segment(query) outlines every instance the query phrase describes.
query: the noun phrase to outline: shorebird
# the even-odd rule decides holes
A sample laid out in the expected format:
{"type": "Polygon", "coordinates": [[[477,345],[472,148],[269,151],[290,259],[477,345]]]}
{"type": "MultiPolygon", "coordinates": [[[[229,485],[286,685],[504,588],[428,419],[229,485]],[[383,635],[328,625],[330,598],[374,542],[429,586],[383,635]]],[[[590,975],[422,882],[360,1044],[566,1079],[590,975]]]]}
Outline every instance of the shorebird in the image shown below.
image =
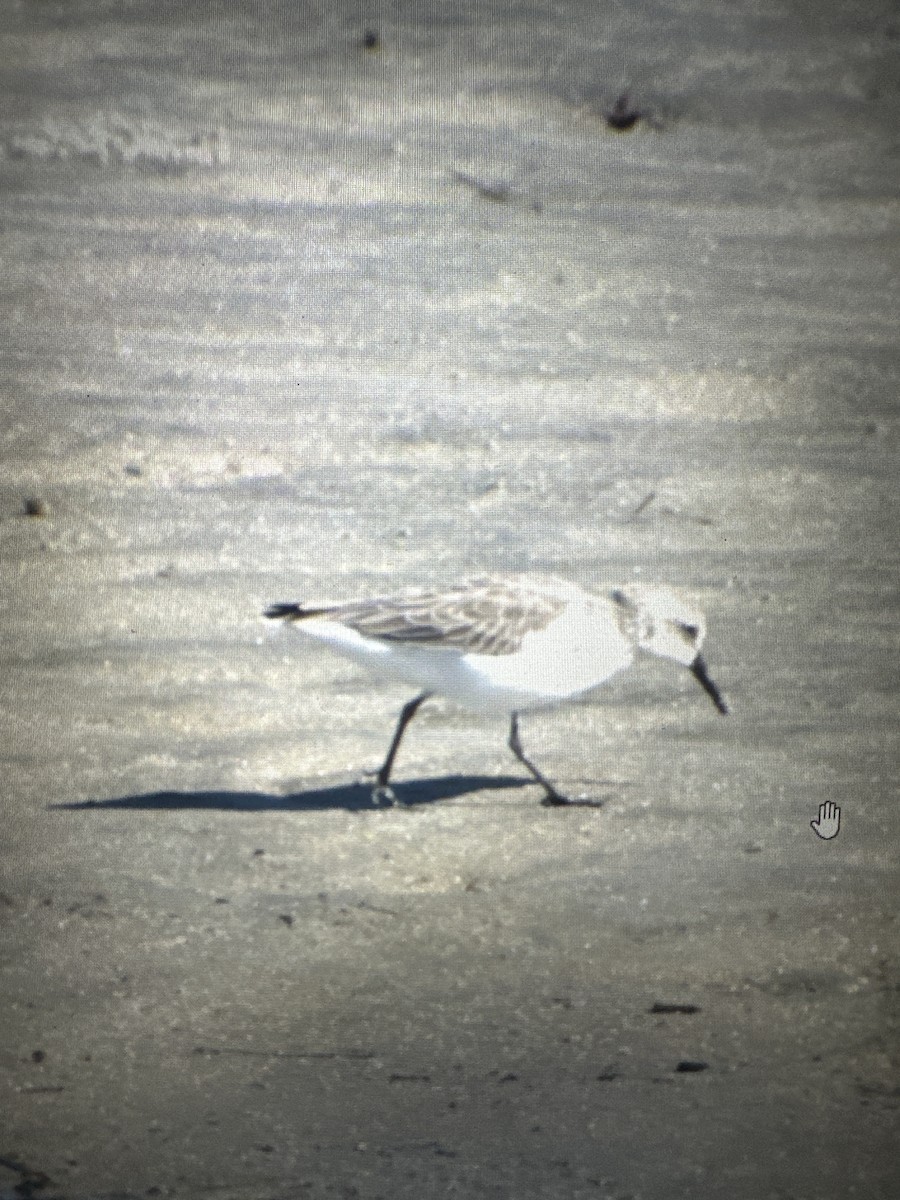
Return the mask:
{"type": "Polygon", "coordinates": [[[710,676],[700,651],[706,634],[704,616],[675,591],[665,585],[626,585],[598,595],[560,579],[487,577],[471,580],[442,590],[418,589],[353,601],[321,604],[277,603],[266,609],[265,617],[296,623],[298,630],[382,677],[401,681],[417,689],[417,695],[403,707],[384,762],[374,775],[373,802],[396,801],[388,782],[404,732],[422,703],[437,694],[475,712],[508,714],[511,720],[508,747],[543,789],[545,805],[586,803],[563,796],[522,751],[518,714],[576,699],[630,665],[640,650],[687,667],[723,716],[730,709],[710,676]]]}

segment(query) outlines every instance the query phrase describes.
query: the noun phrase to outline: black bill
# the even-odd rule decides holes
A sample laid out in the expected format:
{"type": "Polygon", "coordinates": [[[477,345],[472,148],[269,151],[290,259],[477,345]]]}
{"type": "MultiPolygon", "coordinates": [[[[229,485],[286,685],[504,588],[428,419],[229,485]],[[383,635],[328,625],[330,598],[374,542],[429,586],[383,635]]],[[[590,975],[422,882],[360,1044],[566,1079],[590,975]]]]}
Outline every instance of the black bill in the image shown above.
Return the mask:
{"type": "Polygon", "coordinates": [[[697,655],[689,669],[700,684],[710,697],[720,713],[726,715],[730,712],[729,708],[719,689],[709,676],[706,664],[701,655],[697,655]]]}

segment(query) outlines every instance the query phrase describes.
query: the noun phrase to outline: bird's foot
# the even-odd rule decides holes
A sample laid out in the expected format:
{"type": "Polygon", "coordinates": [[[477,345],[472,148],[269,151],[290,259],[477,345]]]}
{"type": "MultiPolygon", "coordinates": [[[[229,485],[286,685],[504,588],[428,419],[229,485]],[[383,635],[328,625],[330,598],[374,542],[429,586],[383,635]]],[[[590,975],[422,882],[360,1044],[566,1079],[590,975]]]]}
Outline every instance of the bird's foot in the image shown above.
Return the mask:
{"type": "Polygon", "coordinates": [[[562,795],[554,790],[548,790],[541,801],[542,805],[548,807],[602,807],[604,802],[586,795],[570,798],[562,795]]]}
{"type": "Polygon", "coordinates": [[[553,789],[547,788],[540,804],[546,807],[567,806],[571,803],[570,799],[553,789]]]}
{"type": "Polygon", "coordinates": [[[373,806],[378,807],[390,807],[407,808],[408,806],[405,801],[401,800],[390,786],[386,784],[381,784],[376,781],[371,790],[371,798],[373,806]]]}
{"type": "Polygon", "coordinates": [[[379,783],[376,779],[371,785],[371,800],[373,805],[378,806],[393,805],[396,800],[396,796],[393,790],[389,785],[379,783]]]}

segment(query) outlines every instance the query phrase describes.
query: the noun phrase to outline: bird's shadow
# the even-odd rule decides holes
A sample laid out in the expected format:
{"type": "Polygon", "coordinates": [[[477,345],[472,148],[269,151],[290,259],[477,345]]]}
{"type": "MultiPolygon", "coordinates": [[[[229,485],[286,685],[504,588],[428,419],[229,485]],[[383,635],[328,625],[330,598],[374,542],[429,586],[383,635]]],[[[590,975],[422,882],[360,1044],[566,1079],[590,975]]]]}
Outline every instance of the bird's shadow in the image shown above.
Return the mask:
{"type": "MultiPolygon", "coordinates": [[[[205,791],[161,791],[97,800],[76,801],[51,804],[47,807],[56,810],[98,810],[121,809],[154,810],[209,810],[255,812],[270,811],[302,811],[309,812],[339,809],[350,812],[377,811],[391,806],[374,803],[371,784],[355,783],[283,794],[249,791],[209,790],[205,791]]],[[[489,777],[477,775],[450,775],[391,784],[398,807],[416,807],[483,791],[534,786],[534,781],[519,777],[489,777]]]]}

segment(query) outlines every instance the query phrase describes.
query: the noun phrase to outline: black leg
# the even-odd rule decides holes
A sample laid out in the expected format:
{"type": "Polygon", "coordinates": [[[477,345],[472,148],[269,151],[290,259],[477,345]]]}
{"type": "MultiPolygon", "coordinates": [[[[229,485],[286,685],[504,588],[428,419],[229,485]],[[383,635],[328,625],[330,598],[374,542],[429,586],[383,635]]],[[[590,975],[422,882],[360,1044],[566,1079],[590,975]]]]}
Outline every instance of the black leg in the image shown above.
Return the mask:
{"type": "Polygon", "coordinates": [[[524,754],[521,744],[518,725],[518,714],[513,712],[508,745],[511,750],[521,763],[525,766],[535,779],[539,783],[544,787],[545,791],[544,803],[548,805],[566,805],[571,803],[566,797],[562,796],[548,780],[544,777],[524,754]]]}
{"type": "Polygon", "coordinates": [[[431,692],[424,692],[405,705],[401,712],[387,756],[376,776],[376,789],[387,788],[392,766],[401,741],[406,728],[421,704],[430,697],[431,692]]]}

